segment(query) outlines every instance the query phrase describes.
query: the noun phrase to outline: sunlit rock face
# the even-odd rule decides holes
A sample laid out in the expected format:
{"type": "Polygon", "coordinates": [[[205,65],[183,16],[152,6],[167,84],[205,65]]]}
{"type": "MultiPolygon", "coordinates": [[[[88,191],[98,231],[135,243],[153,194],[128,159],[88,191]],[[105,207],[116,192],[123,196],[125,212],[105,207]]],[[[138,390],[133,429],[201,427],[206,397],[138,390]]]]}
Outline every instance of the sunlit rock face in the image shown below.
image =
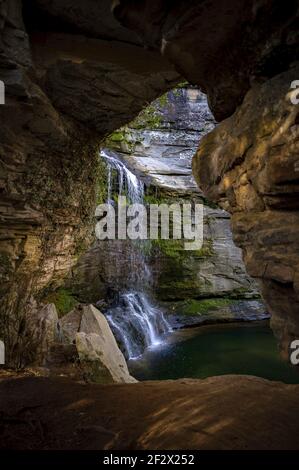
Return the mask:
{"type": "Polygon", "coordinates": [[[181,193],[185,198],[202,194],[196,183],[192,174],[191,162],[201,137],[213,129],[216,124],[207,104],[206,96],[196,87],[191,86],[183,81],[178,87],[163,95],[148,106],[137,118],[111,137],[107,143],[108,147],[116,151],[120,158],[139,175],[142,181],[166,195],[178,197],[181,193]]]}
{"type": "Polygon", "coordinates": [[[223,122],[207,136],[202,139],[200,147],[193,161],[194,175],[206,194],[232,213],[232,226],[236,242],[242,248],[247,269],[250,274],[260,280],[263,294],[272,315],[272,326],[281,340],[283,349],[287,351],[289,342],[299,335],[298,319],[299,311],[299,242],[298,231],[299,225],[298,202],[299,182],[298,171],[299,131],[298,125],[299,107],[290,101],[295,92],[290,89],[291,82],[299,77],[299,67],[295,66],[289,71],[281,74],[261,85],[256,86],[248,92],[242,105],[233,116],[223,122]]]}

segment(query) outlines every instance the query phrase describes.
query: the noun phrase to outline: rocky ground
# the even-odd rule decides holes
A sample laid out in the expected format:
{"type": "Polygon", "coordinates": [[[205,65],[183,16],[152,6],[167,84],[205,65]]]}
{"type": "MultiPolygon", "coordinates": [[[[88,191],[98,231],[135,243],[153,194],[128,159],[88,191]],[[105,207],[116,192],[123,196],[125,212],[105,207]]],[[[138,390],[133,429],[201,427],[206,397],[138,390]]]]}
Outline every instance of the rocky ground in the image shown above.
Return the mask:
{"type": "Polygon", "coordinates": [[[164,449],[242,449],[299,449],[299,406],[298,399],[299,385],[287,385],[250,376],[223,376],[200,380],[185,379],[176,381],[150,382],[120,385],[89,385],[60,378],[53,379],[21,375],[17,376],[3,373],[0,380],[0,445],[2,449],[164,449]]]}

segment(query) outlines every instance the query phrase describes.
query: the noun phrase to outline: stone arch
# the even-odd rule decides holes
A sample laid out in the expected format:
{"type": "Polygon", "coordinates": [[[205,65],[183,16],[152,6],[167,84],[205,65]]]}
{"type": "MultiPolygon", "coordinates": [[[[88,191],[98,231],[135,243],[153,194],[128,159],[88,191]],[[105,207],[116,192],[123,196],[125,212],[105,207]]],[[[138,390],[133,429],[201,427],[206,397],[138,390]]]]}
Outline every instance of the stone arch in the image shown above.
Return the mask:
{"type": "MultiPolygon", "coordinates": [[[[144,0],[137,5],[131,0],[119,0],[115,5],[114,13],[119,22],[131,30],[124,29],[109,13],[110,2],[85,2],[36,0],[30,3],[35,12],[30,21],[19,0],[5,0],[1,5],[1,41],[4,51],[1,57],[1,79],[6,85],[7,103],[0,108],[2,123],[0,131],[1,151],[1,241],[0,248],[1,270],[1,328],[19,336],[30,323],[32,295],[36,297],[49,285],[58,285],[87,241],[94,198],[93,186],[96,170],[95,155],[100,138],[133,118],[143,106],[178,82],[181,74],[208,94],[212,110],[218,121],[226,119],[243,103],[238,112],[207,138],[194,162],[195,174],[201,186],[217,200],[220,186],[229,208],[235,207],[236,188],[233,181],[227,182],[227,172],[235,170],[223,159],[214,181],[201,177],[222,151],[219,141],[241,113],[253,134],[249,141],[249,147],[235,152],[232,166],[249,165],[252,154],[250,145],[258,145],[258,123],[249,117],[255,101],[261,104],[269,92],[272,104],[267,132],[272,135],[276,120],[281,120],[293,128],[299,122],[293,111],[290,123],[275,99],[282,100],[291,79],[298,78],[297,67],[290,68],[298,56],[298,3],[273,1],[250,2],[243,0],[200,2],[179,1],[174,4],[144,0]],[[208,156],[204,164],[197,162],[202,153],[208,156]]],[[[296,161],[298,137],[295,130],[290,139],[283,139],[284,150],[275,161],[275,151],[264,154],[264,181],[255,173],[249,189],[255,217],[258,211],[261,231],[267,222],[273,225],[273,237],[277,236],[282,224],[292,227],[285,235],[288,239],[288,257],[278,250],[265,266],[260,263],[254,269],[252,260],[259,258],[253,248],[258,241],[264,244],[265,238],[246,239],[247,246],[239,236],[249,222],[248,211],[239,206],[234,225],[237,240],[243,246],[249,271],[262,280],[265,297],[272,312],[279,314],[281,309],[288,311],[288,320],[293,334],[297,333],[298,293],[298,239],[291,240],[292,230],[296,230],[298,214],[297,189],[298,177],[289,164],[296,161]],[[269,204],[276,218],[267,220],[269,204]],[[266,196],[261,198],[261,185],[266,196]],[[269,157],[274,165],[267,166],[269,157]]],[[[287,246],[283,241],[280,251],[287,246]]]]}

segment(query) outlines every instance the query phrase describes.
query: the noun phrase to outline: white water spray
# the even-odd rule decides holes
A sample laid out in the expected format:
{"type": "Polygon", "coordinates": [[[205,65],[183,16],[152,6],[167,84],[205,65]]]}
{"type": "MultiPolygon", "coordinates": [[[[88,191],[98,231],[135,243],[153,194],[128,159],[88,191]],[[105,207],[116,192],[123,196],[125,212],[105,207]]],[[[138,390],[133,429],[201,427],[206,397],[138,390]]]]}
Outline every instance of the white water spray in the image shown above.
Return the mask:
{"type": "Polygon", "coordinates": [[[102,150],[100,153],[101,157],[106,161],[108,170],[108,200],[112,199],[113,184],[112,179],[112,169],[116,170],[118,177],[118,195],[126,195],[131,203],[142,203],[144,196],[144,185],[125,165],[122,161],[117,158],[117,154],[109,150],[102,150]]]}
{"type": "Polygon", "coordinates": [[[133,359],[139,357],[144,351],[147,348],[155,346],[161,343],[163,335],[171,330],[170,326],[160,309],[153,306],[145,294],[133,291],[122,294],[117,307],[110,309],[107,315],[108,321],[116,337],[121,344],[125,354],[128,359],[133,359]]]}

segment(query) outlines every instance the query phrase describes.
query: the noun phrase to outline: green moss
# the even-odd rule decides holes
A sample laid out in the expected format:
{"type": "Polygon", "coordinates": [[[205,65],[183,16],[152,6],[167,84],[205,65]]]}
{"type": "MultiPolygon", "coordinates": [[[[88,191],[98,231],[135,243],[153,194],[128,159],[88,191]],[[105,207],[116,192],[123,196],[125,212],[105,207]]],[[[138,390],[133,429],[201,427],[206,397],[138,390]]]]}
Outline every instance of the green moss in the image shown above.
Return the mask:
{"type": "Polygon", "coordinates": [[[203,245],[200,250],[195,250],[195,252],[192,252],[197,256],[202,258],[206,258],[211,256],[214,254],[213,245],[213,240],[209,239],[205,239],[207,240],[204,240],[203,245]]]}
{"type": "Polygon", "coordinates": [[[133,151],[136,144],[132,141],[131,137],[131,133],[128,127],[124,126],[111,134],[106,138],[103,145],[109,148],[121,148],[122,150],[131,152],[133,151]]]}
{"type": "Polygon", "coordinates": [[[107,141],[118,143],[124,142],[125,143],[129,143],[130,136],[130,132],[126,125],[113,133],[108,137],[107,141]]]}
{"type": "Polygon", "coordinates": [[[152,245],[153,247],[157,247],[164,255],[170,258],[177,259],[179,260],[181,258],[182,252],[185,252],[183,245],[183,241],[181,240],[175,240],[169,239],[171,240],[157,239],[159,240],[154,240],[152,241],[152,245]]]}
{"type": "MultiPolygon", "coordinates": [[[[239,287],[241,288],[235,289],[230,293],[230,297],[234,299],[237,299],[244,300],[248,294],[248,288],[244,287],[239,287]]],[[[258,293],[254,294],[256,295],[251,294],[250,298],[258,300],[261,299],[261,295],[258,293]]]]}
{"type": "Polygon", "coordinates": [[[189,87],[189,85],[188,81],[184,81],[180,82],[177,86],[176,84],[176,89],[181,88],[186,88],[188,85],[189,87]]]}
{"type": "Polygon", "coordinates": [[[96,197],[96,201],[97,205],[103,204],[107,199],[107,168],[105,163],[100,159],[98,164],[97,175],[96,197]]]}
{"type": "Polygon", "coordinates": [[[226,298],[211,298],[209,299],[198,300],[192,299],[188,300],[185,304],[182,309],[182,313],[186,315],[201,315],[209,313],[210,311],[228,306],[234,301],[226,298]]]}
{"type": "Polygon", "coordinates": [[[152,129],[152,130],[156,129],[160,127],[162,123],[162,116],[160,112],[152,105],[150,105],[144,109],[133,122],[132,125],[137,129],[152,129]]]}
{"type": "Polygon", "coordinates": [[[144,202],[149,205],[152,204],[157,204],[159,205],[165,203],[167,204],[170,201],[158,194],[157,195],[151,194],[146,194],[144,197],[144,202]]]}
{"type": "Polygon", "coordinates": [[[158,102],[160,107],[166,107],[168,103],[168,93],[163,94],[159,99],[158,97],[158,102]]]}
{"type": "Polygon", "coordinates": [[[111,140],[113,142],[122,142],[125,138],[124,133],[119,131],[115,132],[109,136],[109,140],[111,140]]]}
{"type": "Polygon", "coordinates": [[[78,303],[79,302],[75,299],[70,291],[64,288],[60,288],[55,292],[48,294],[43,300],[44,303],[54,303],[58,313],[58,316],[61,317],[63,316],[72,310],[78,303]]]}
{"type": "MultiPolygon", "coordinates": [[[[204,241],[202,248],[198,250],[184,250],[184,242],[189,240],[175,240],[171,239],[167,240],[159,239],[152,242],[153,247],[158,247],[159,249],[165,256],[178,259],[182,259],[183,257],[187,258],[191,256],[193,257],[206,258],[211,256],[214,254],[213,247],[213,241],[209,239],[204,241]]],[[[170,232],[171,234],[171,227],[170,232]]]]}

